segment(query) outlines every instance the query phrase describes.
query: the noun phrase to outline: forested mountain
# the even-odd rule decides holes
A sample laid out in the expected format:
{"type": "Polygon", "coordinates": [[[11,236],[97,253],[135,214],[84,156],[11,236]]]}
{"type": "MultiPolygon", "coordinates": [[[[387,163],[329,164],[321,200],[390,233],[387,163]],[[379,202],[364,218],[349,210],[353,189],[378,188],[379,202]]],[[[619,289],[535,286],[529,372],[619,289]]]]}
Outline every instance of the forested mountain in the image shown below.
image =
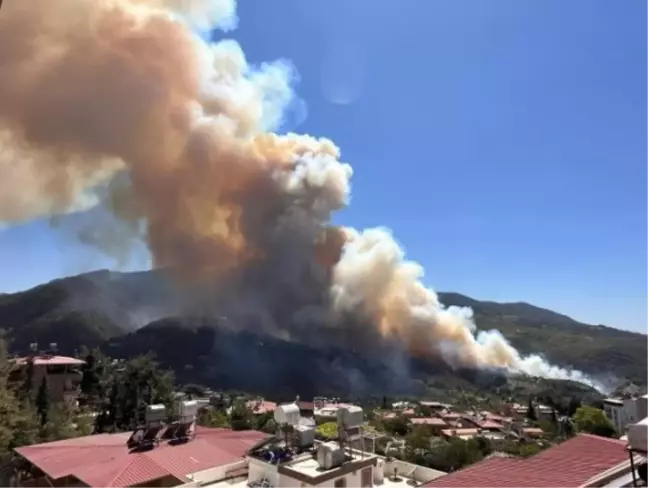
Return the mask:
{"type": "MultiPolygon", "coordinates": [[[[204,317],[178,307],[173,287],[161,272],[118,273],[104,270],[56,280],[19,293],[0,295],[0,327],[12,352],[24,352],[32,341],[43,347],[55,341],[61,352],[70,354],[82,346],[100,346],[113,356],[128,357],[151,350],[176,370],[178,376],[189,381],[216,382],[232,388],[263,384],[273,387],[285,382],[322,391],[394,389],[421,389],[427,386],[468,387],[475,381],[471,374],[463,375],[436,361],[423,365],[408,358],[358,358],[350,351],[331,348],[319,348],[259,334],[222,327],[215,317],[204,317]]],[[[540,353],[555,364],[580,369],[590,374],[612,376],[645,386],[647,361],[646,336],[600,325],[594,326],[580,323],[564,315],[524,303],[499,303],[477,300],[455,293],[439,293],[441,302],[448,305],[473,307],[477,327],[484,330],[497,329],[522,353],[540,353]]]]}

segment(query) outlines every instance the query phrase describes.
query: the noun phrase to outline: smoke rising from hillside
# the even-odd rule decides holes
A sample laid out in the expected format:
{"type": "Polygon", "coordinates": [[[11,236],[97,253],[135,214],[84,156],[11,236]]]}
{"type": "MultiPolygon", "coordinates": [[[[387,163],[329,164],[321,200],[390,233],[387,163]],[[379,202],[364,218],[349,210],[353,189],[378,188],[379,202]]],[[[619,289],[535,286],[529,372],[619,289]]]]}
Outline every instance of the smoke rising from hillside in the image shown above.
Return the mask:
{"type": "Polygon", "coordinates": [[[294,134],[279,134],[283,115],[293,99],[293,67],[285,60],[251,67],[236,41],[206,42],[193,32],[219,26],[227,31],[237,25],[234,0],[7,0],[3,8],[0,29],[0,185],[0,221],[11,223],[88,208],[100,201],[135,234],[146,240],[155,267],[172,269],[180,281],[189,284],[209,282],[218,311],[243,323],[246,315],[254,326],[279,329],[289,337],[308,338],[320,337],[372,344],[380,338],[402,343],[416,355],[440,354],[452,364],[482,368],[504,368],[540,376],[588,381],[581,373],[553,367],[537,356],[521,357],[497,331],[476,333],[470,310],[442,307],[435,293],[421,282],[423,271],[418,264],[405,260],[402,250],[386,230],[372,229],[361,232],[330,226],[331,214],[349,203],[351,167],[340,161],[339,149],[329,140],[294,134]]]}

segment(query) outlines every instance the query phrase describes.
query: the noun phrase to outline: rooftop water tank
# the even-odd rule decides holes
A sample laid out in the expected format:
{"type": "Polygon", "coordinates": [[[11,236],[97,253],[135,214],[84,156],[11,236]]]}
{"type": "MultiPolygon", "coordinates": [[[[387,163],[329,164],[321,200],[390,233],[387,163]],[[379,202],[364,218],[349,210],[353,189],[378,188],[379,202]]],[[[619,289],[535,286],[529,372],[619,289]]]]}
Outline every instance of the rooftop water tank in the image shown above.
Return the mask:
{"type": "Polygon", "coordinates": [[[145,413],[145,419],[147,423],[160,423],[166,420],[166,407],[162,404],[156,404],[154,405],[147,405],[145,413]]]}
{"type": "Polygon", "coordinates": [[[314,445],[315,435],[315,426],[297,425],[295,428],[296,445],[301,448],[309,447],[314,445]]]}
{"type": "Polygon", "coordinates": [[[198,411],[198,402],[195,400],[187,400],[178,402],[178,414],[183,417],[190,416],[195,416],[198,411]]]}
{"type": "Polygon", "coordinates": [[[633,448],[637,450],[646,451],[648,443],[648,418],[644,418],[644,419],[637,423],[632,425],[629,427],[627,436],[628,438],[628,444],[633,448]]]}
{"type": "Polygon", "coordinates": [[[343,464],[345,459],[344,449],[336,442],[321,443],[317,450],[317,460],[318,464],[321,469],[328,470],[343,464]]]}
{"type": "Polygon", "coordinates": [[[191,422],[195,421],[199,406],[197,400],[187,400],[178,402],[178,414],[180,422],[191,422]]]}
{"type": "Polygon", "coordinates": [[[298,405],[291,403],[287,404],[280,405],[275,409],[274,413],[274,417],[275,421],[278,425],[282,425],[286,424],[291,425],[296,425],[299,423],[300,415],[300,411],[298,405]]]}
{"type": "Polygon", "coordinates": [[[364,416],[362,408],[357,406],[348,406],[339,408],[337,414],[338,424],[342,426],[346,429],[363,426],[364,420],[364,416]]]}

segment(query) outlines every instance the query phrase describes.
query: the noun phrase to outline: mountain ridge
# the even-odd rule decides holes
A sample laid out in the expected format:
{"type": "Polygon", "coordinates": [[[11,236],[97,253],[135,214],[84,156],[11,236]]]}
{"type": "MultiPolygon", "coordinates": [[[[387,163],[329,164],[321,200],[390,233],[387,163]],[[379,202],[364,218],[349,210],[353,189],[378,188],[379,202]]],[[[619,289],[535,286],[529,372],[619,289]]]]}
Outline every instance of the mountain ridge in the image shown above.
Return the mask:
{"type": "MultiPolygon", "coordinates": [[[[183,302],[182,291],[175,288],[172,281],[162,271],[147,271],[127,273],[105,270],[96,271],[54,280],[17,293],[0,294],[0,326],[12,352],[26,351],[32,341],[44,345],[55,341],[62,352],[71,353],[81,345],[106,347],[119,354],[146,352],[147,348],[155,348],[151,334],[182,337],[193,344],[188,329],[214,328],[222,332],[226,327],[214,317],[200,318],[200,310],[189,309],[183,302]],[[189,325],[197,320],[206,322],[195,327],[189,325]]],[[[502,303],[478,300],[455,292],[439,292],[439,301],[447,306],[468,306],[472,308],[477,330],[497,330],[523,354],[540,354],[556,365],[581,370],[591,375],[613,375],[640,384],[646,384],[646,335],[605,326],[584,324],[562,314],[523,302],[502,303]]],[[[248,350],[242,346],[245,335],[238,338],[224,334],[225,339],[234,346],[248,350]]],[[[303,350],[276,343],[273,347],[284,348],[296,357],[301,357],[303,350]]],[[[234,382],[236,374],[232,373],[229,381],[234,382]]],[[[233,368],[241,374],[242,368],[233,368]]],[[[257,354],[252,349],[247,354],[257,354]]]]}

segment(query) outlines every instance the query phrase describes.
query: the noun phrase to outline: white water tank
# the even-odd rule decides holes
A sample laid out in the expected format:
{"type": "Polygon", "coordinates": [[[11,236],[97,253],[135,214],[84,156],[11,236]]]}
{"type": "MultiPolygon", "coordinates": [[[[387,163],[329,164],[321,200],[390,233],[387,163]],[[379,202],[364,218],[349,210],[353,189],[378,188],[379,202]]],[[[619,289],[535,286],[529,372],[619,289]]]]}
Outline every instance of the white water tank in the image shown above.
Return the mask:
{"type": "Polygon", "coordinates": [[[195,400],[187,400],[179,402],[178,407],[178,414],[181,416],[189,416],[196,415],[198,411],[198,402],[195,400]]]}
{"type": "Polygon", "coordinates": [[[628,443],[632,448],[645,451],[647,449],[648,439],[648,418],[644,418],[644,419],[637,423],[630,426],[628,430],[627,439],[628,437],[628,443]]]}
{"type": "Polygon", "coordinates": [[[317,461],[320,468],[326,470],[339,466],[344,463],[345,455],[343,448],[336,442],[321,443],[317,450],[317,461]]]}
{"type": "Polygon", "coordinates": [[[145,413],[145,419],[147,423],[163,423],[166,419],[166,407],[162,404],[156,404],[154,405],[147,405],[145,413]]]}
{"type": "Polygon", "coordinates": [[[364,420],[364,415],[363,411],[361,407],[351,405],[353,406],[348,406],[339,408],[337,414],[338,424],[343,426],[346,429],[363,426],[364,420]]]}
{"type": "Polygon", "coordinates": [[[384,460],[379,458],[376,465],[374,469],[374,481],[376,485],[380,485],[383,483],[384,479],[384,460]]]}
{"type": "Polygon", "coordinates": [[[299,423],[300,415],[300,411],[298,405],[292,403],[280,405],[275,409],[274,414],[274,418],[277,425],[282,425],[286,424],[291,425],[296,425],[299,423]]]}
{"type": "Polygon", "coordinates": [[[178,413],[181,422],[190,422],[194,421],[198,412],[198,402],[195,400],[187,400],[178,402],[178,413]]]}
{"type": "Polygon", "coordinates": [[[315,435],[315,426],[297,425],[295,427],[296,442],[298,447],[302,448],[309,447],[314,445],[315,435]]]}

